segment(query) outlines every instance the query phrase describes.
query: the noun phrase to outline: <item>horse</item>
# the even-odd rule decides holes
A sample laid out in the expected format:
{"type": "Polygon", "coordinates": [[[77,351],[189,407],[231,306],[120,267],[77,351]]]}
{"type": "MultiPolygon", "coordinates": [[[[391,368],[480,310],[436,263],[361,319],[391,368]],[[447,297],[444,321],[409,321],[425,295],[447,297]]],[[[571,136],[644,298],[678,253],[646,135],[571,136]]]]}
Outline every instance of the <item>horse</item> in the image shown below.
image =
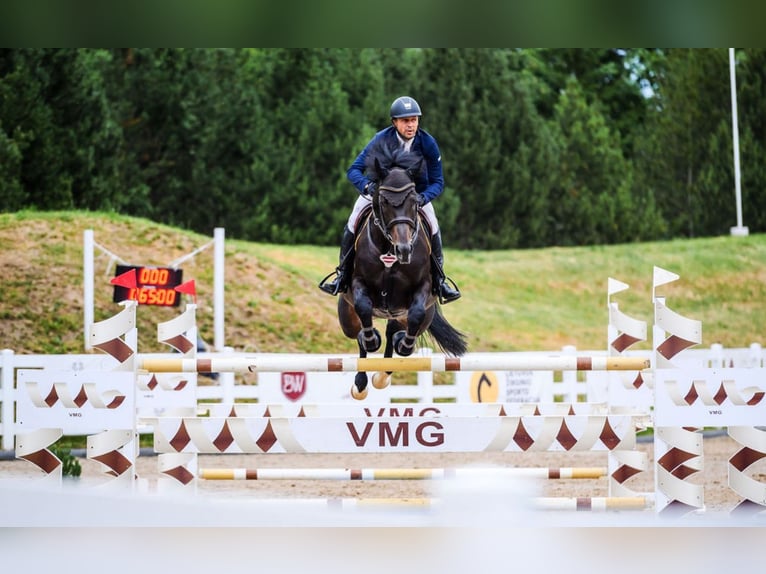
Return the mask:
{"type": "MultiPolygon", "coordinates": [[[[384,358],[391,358],[394,352],[401,356],[409,356],[415,351],[417,339],[427,334],[446,355],[462,356],[468,347],[465,335],[453,327],[442,314],[433,283],[430,239],[431,235],[427,220],[420,211],[415,182],[425,162],[419,154],[381,148],[369,152],[366,165],[368,177],[378,184],[373,194],[371,210],[360,216],[361,224],[357,225],[353,267],[349,287],[338,299],[338,317],[341,328],[346,337],[357,340],[360,359],[377,351],[382,343],[380,332],[373,326],[373,319],[386,319],[384,358]]],[[[368,393],[368,377],[366,372],[357,372],[350,394],[357,400],[364,400],[368,393]]],[[[374,388],[383,389],[391,383],[391,371],[373,374],[374,388]]]]}

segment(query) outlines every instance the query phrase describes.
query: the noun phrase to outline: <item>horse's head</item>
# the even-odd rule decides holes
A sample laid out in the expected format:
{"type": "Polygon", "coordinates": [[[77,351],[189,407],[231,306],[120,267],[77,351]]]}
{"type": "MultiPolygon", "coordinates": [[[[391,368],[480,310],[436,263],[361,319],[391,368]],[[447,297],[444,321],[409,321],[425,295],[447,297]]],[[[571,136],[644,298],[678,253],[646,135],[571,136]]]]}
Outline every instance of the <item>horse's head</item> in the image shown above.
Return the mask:
{"type": "Polygon", "coordinates": [[[374,160],[374,175],[378,184],[377,190],[373,198],[373,205],[376,223],[391,244],[398,263],[409,264],[412,250],[420,229],[420,220],[418,216],[418,195],[416,191],[415,178],[422,167],[423,159],[419,155],[405,154],[405,157],[395,157],[397,164],[386,168],[376,156],[374,160]]]}

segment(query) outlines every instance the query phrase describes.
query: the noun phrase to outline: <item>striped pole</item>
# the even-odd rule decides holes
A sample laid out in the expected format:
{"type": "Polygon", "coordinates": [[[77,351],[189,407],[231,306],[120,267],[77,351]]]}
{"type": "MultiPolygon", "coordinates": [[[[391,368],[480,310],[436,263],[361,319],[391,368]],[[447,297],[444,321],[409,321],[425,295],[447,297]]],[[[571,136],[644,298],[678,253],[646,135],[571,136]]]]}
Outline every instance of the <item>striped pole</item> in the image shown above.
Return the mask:
{"type": "MultiPolygon", "coordinates": [[[[431,497],[347,498],[321,498],[286,498],[280,499],[266,498],[250,500],[249,505],[260,505],[271,508],[313,507],[340,510],[392,510],[399,508],[431,510],[449,508],[449,501],[431,497]]],[[[540,511],[601,511],[606,512],[646,510],[651,507],[650,499],[646,497],[532,497],[524,508],[540,511]]]]}
{"type": "MultiPolygon", "coordinates": [[[[531,509],[542,511],[590,511],[599,512],[628,510],[633,511],[647,510],[651,505],[649,499],[645,497],[638,496],[636,497],[537,497],[530,499],[531,509]]],[[[440,499],[426,498],[376,498],[353,499],[343,498],[345,499],[328,499],[327,503],[329,507],[343,508],[407,506],[417,506],[427,508],[438,508],[444,505],[440,499]]]]}
{"type": "Polygon", "coordinates": [[[637,510],[643,510],[649,507],[649,500],[645,497],[637,496],[635,497],[540,497],[535,499],[535,507],[540,510],[581,511],[637,510]]]}
{"type": "Polygon", "coordinates": [[[598,479],[607,476],[607,469],[603,467],[584,467],[578,468],[565,467],[561,468],[527,468],[453,469],[436,468],[422,469],[394,468],[366,469],[314,468],[266,468],[256,469],[234,468],[201,468],[198,474],[199,478],[209,480],[372,480],[426,480],[462,477],[474,472],[492,473],[493,476],[550,479],[598,479]]]}
{"type": "Polygon", "coordinates": [[[458,357],[435,356],[425,357],[364,358],[302,355],[283,357],[272,355],[261,357],[219,357],[200,359],[168,358],[145,358],[139,362],[139,369],[148,372],[233,372],[237,373],[299,371],[304,372],[413,371],[426,372],[467,371],[581,371],[642,370],[650,367],[650,360],[641,357],[603,356],[521,356],[499,353],[483,355],[458,357]]]}

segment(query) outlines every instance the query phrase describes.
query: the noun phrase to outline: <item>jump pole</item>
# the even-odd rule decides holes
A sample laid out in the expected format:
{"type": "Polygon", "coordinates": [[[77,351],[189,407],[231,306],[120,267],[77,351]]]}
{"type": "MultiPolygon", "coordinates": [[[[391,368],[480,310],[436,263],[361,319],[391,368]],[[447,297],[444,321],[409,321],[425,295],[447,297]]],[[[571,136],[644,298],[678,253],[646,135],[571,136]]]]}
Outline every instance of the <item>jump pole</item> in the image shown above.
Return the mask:
{"type": "Polygon", "coordinates": [[[358,372],[389,371],[393,372],[414,371],[422,372],[475,371],[638,371],[650,368],[650,360],[638,357],[602,356],[565,356],[521,357],[498,353],[497,356],[457,357],[435,356],[425,357],[363,358],[352,357],[300,356],[281,357],[277,356],[192,359],[174,358],[145,358],[139,361],[139,370],[155,373],[172,372],[232,372],[237,373],[298,371],[307,372],[358,372]]]}
{"type": "Polygon", "coordinates": [[[539,510],[578,511],[645,510],[650,507],[651,503],[647,497],[641,496],[633,497],[539,497],[534,500],[535,508],[539,510]]]}
{"type": "Polygon", "coordinates": [[[607,469],[603,467],[583,467],[579,468],[564,467],[560,468],[506,468],[472,469],[465,471],[460,469],[440,468],[409,469],[405,468],[355,469],[325,468],[265,468],[257,469],[235,468],[203,468],[199,470],[198,478],[208,480],[334,480],[338,481],[349,480],[426,480],[458,478],[477,471],[490,473],[502,478],[573,479],[598,479],[607,476],[607,469]]]}
{"type": "MultiPolygon", "coordinates": [[[[287,499],[263,498],[250,501],[249,506],[262,506],[266,508],[302,508],[307,507],[326,508],[340,511],[359,510],[379,510],[401,508],[430,510],[448,507],[449,502],[438,498],[419,497],[401,498],[392,497],[386,498],[293,498],[287,499]]],[[[652,504],[649,498],[639,496],[635,497],[538,497],[529,499],[529,510],[552,511],[591,511],[595,512],[622,511],[637,511],[649,509],[652,504]]]]}

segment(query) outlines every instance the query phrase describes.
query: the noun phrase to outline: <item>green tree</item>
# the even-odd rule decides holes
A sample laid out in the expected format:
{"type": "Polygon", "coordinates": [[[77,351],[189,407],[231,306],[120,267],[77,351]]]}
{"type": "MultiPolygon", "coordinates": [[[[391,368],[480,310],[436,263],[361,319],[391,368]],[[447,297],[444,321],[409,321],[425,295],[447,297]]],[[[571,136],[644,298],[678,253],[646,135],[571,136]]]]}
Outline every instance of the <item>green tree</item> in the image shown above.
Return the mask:
{"type": "Polygon", "coordinates": [[[621,138],[624,157],[632,157],[635,130],[645,121],[649,104],[642,90],[651,88],[654,83],[655,52],[651,49],[611,48],[587,49],[580,48],[562,49],[549,49],[529,50],[544,63],[536,68],[540,78],[550,87],[546,96],[540,99],[540,105],[547,117],[551,117],[559,95],[572,77],[577,79],[589,104],[598,107],[610,129],[621,138]]]}
{"type": "Polygon", "coordinates": [[[368,106],[383,101],[381,74],[374,70],[376,63],[369,52],[354,50],[301,49],[280,49],[258,52],[256,69],[262,74],[263,111],[271,125],[270,139],[264,141],[262,152],[253,160],[255,209],[248,216],[246,236],[268,241],[336,244],[357,193],[346,180],[345,172],[355,156],[378,128],[371,126],[368,106]]]}
{"type": "Polygon", "coordinates": [[[653,111],[648,121],[637,159],[639,178],[647,189],[651,190],[667,224],[669,237],[687,236],[691,237],[727,232],[733,221],[734,202],[730,200],[733,188],[731,141],[731,103],[727,53],[726,49],[668,49],[664,69],[658,79],[653,111]]]}
{"type": "MultiPolygon", "coordinates": [[[[423,106],[422,126],[438,139],[444,160],[446,191],[435,204],[448,246],[483,249],[624,241],[728,232],[735,220],[728,58],[726,49],[165,49],[131,48],[127,49],[0,49],[0,185],[4,210],[68,208],[114,210],[207,233],[215,226],[226,226],[229,237],[285,243],[335,244],[357,194],[344,177],[347,167],[375,132],[389,124],[388,107],[395,97],[408,93],[423,106]]],[[[766,177],[763,121],[766,50],[737,50],[744,221],[754,232],[766,226],[766,177]]]]}
{"type": "MultiPolygon", "coordinates": [[[[766,125],[763,120],[766,114],[766,50],[761,48],[736,49],[737,102],[741,172],[741,182],[743,223],[755,231],[763,232],[766,228],[766,125]]],[[[735,205],[734,196],[734,179],[729,188],[733,192],[726,199],[730,204],[735,205]]],[[[731,225],[736,225],[736,213],[731,221],[731,225]]]]}
{"type": "Polygon", "coordinates": [[[135,214],[209,233],[211,220],[217,219],[222,197],[217,189],[209,184],[210,173],[217,173],[218,165],[208,161],[208,139],[217,135],[219,117],[215,115],[214,98],[221,91],[225,91],[232,86],[217,81],[211,72],[219,54],[204,50],[163,49],[129,49],[123,54],[119,88],[122,97],[121,116],[127,155],[124,186],[132,195],[131,211],[135,214]]]}
{"type": "Polygon", "coordinates": [[[3,211],[14,211],[25,205],[25,193],[22,182],[21,169],[23,154],[15,138],[7,135],[3,129],[2,122],[0,122],[0,194],[3,198],[3,211]]]}
{"type": "Polygon", "coordinates": [[[269,139],[262,129],[258,85],[246,74],[248,53],[239,50],[130,49],[119,52],[120,67],[115,71],[115,93],[120,94],[120,121],[124,130],[126,155],[123,184],[131,199],[130,213],[207,233],[217,226],[226,227],[228,236],[237,237],[244,233],[244,219],[253,208],[253,201],[246,198],[252,188],[251,162],[258,145],[269,139]]]}
{"type": "Polygon", "coordinates": [[[513,50],[485,50],[448,49],[426,51],[421,76],[425,124],[439,140],[443,158],[447,191],[436,201],[440,222],[450,233],[449,244],[467,248],[504,248],[539,245],[544,241],[548,190],[550,186],[550,166],[556,161],[556,145],[545,122],[536,111],[534,96],[539,86],[535,78],[523,72],[523,55],[513,50]]]}
{"type": "Polygon", "coordinates": [[[0,123],[4,130],[4,148],[15,183],[4,184],[14,191],[4,209],[31,207],[42,209],[80,208],[85,209],[111,209],[120,207],[118,180],[120,131],[113,118],[102,73],[111,61],[109,53],[102,50],[68,49],[23,49],[19,50],[3,50],[0,55],[0,123]]]}
{"type": "Polygon", "coordinates": [[[577,78],[571,77],[555,109],[555,117],[562,134],[564,144],[557,169],[556,185],[551,195],[550,210],[552,222],[549,244],[560,245],[582,245],[633,241],[646,238],[658,224],[651,196],[642,206],[632,195],[632,166],[623,158],[618,135],[613,133],[596,106],[589,104],[577,78]]]}
{"type": "Polygon", "coordinates": [[[72,207],[71,178],[65,168],[65,154],[69,152],[57,144],[58,127],[55,122],[55,115],[49,101],[49,93],[51,66],[47,58],[51,51],[39,49],[3,50],[0,76],[2,93],[0,99],[2,110],[0,118],[5,134],[4,138],[8,143],[5,147],[11,161],[9,168],[18,174],[18,184],[12,185],[16,190],[8,203],[4,202],[3,209],[14,210],[29,207],[41,209],[55,209],[65,207],[72,207]],[[14,170],[13,163],[18,164],[18,169],[14,170]]]}

